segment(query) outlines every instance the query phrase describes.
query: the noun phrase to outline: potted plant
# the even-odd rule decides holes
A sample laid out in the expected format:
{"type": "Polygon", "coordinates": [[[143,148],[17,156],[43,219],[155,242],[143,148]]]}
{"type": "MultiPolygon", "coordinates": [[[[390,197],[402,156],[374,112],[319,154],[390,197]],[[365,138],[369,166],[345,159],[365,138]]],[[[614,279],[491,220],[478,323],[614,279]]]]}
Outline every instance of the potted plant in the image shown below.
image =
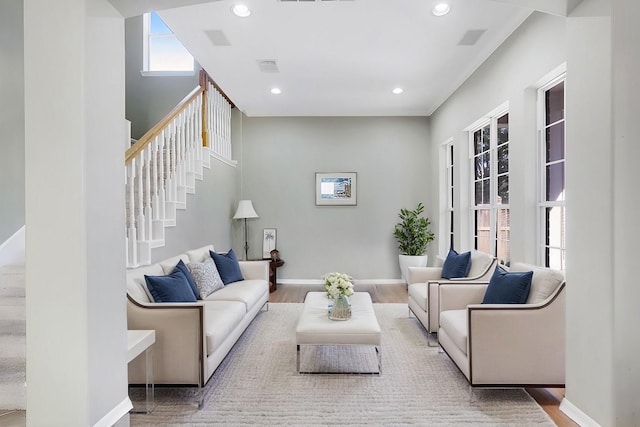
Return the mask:
{"type": "Polygon", "coordinates": [[[430,230],[430,221],[428,218],[421,216],[424,210],[424,205],[420,202],[415,210],[410,210],[402,208],[399,214],[400,222],[395,226],[393,234],[397,240],[400,252],[399,261],[403,279],[407,281],[408,266],[427,266],[428,257],[425,253],[428,244],[433,241],[435,236],[430,230]]]}

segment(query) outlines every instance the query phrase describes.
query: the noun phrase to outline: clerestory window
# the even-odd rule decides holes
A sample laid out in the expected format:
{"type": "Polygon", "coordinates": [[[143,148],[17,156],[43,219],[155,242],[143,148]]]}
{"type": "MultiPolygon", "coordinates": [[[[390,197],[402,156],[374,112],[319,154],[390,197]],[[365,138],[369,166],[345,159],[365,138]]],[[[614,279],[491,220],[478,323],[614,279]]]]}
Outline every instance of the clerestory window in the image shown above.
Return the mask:
{"type": "Polygon", "coordinates": [[[194,71],[194,58],[177,38],[156,12],[151,12],[143,14],[143,75],[193,75],[194,71]]]}

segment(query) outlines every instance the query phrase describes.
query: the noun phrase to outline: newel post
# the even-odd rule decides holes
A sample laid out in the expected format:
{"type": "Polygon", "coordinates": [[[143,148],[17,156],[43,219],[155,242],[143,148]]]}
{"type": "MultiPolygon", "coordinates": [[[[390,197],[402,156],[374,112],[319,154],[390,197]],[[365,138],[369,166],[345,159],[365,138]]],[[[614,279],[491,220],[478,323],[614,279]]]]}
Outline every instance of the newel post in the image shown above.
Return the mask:
{"type": "Polygon", "coordinates": [[[203,88],[201,112],[202,112],[202,143],[204,147],[209,147],[208,128],[207,112],[208,90],[208,75],[202,68],[199,73],[199,85],[203,88]]]}

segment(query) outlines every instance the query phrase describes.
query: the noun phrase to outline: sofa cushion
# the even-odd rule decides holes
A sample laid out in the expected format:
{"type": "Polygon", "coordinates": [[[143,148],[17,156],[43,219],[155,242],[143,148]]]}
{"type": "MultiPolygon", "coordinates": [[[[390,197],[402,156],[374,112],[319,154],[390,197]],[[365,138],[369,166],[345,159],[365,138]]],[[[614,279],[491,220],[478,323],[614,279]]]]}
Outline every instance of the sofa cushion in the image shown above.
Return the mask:
{"type": "Polygon", "coordinates": [[[189,250],[184,253],[187,255],[189,262],[201,262],[210,257],[210,251],[214,251],[214,245],[208,245],[195,249],[189,250]]]}
{"type": "Polygon", "coordinates": [[[442,278],[448,279],[466,277],[469,273],[471,266],[471,253],[467,252],[459,254],[451,248],[442,267],[442,278]]]}
{"type": "Polygon", "coordinates": [[[208,296],[205,300],[208,301],[233,301],[245,303],[245,311],[247,312],[251,310],[264,294],[268,294],[269,290],[267,281],[263,280],[242,280],[244,281],[237,282],[224,286],[224,288],[217,291],[208,296]]]}
{"type": "Polygon", "coordinates": [[[244,304],[240,302],[228,301],[205,301],[204,320],[204,331],[206,338],[207,356],[215,352],[230,334],[242,321],[246,314],[244,304]]]}
{"type": "Polygon", "coordinates": [[[196,298],[184,274],[177,269],[169,275],[163,276],[151,276],[145,275],[147,286],[155,302],[197,302],[196,298]]]}
{"type": "Polygon", "coordinates": [[[413,298],[424,311],[428,311],[427,302],[427,295],[428,283],[415,283],[408,286],[408,296],[413,298]]]}
{"type": "Polygon", "coordinates": [[[441,327],[447,334],[457,347],[465,354],[467,354],[467,335],[468,337],[467,309],[463,309],[459,310],[449,310],[441,312],[439,322],[441,327]]]}
{"type": "Polygon", "coordinates": [[[510,271],[533,271],[533,275],[529,295],[527,299],[528,304],[541,302],[547,299],[565,279],[564,274],[560,271],[528,264],[520,263],[514,263],[511,267],[510,271]]]}
{"type": "Polygon", "coordinates": [[[158,262],[157,262],[161,267],[165,275],[170,274],[174,269],[178,262],[182,260],[183,262],[188,263],[189,261],[188,257],[183,254],[171,257],[158,262]]]}
{"type": "Polygon", "coordinates": [[[242,274],[237,257],[232,248],[225,254],[220,254],[210,250],[210,254],[214,261],[221,277],[225,285],[235,282],[244,280],[242,274]]]}
{"type": "Polygon", "coordinates": [[[495,270],[486,290],[482,304],[524,304],[527,300],[529,294],[533,272],[507,272],[498,266],[495,270]]]}
{"type": "Polygon", "coordinates": [[[196,298],[196,299],[200,299],[200,292],[189,270],[181,258],[171,273],[175,272],[176,270],[180,270],[185,276],[196,298]]]}
{"type": "Polygon", "coordinates": [[[209,257],[202,262],[193,262],[188,264],[187,266],[192,276],[199,291],[198,299],[204,299],[212,293],[224,287],[224,284],[219,274],[212,258],[209,257]]]}

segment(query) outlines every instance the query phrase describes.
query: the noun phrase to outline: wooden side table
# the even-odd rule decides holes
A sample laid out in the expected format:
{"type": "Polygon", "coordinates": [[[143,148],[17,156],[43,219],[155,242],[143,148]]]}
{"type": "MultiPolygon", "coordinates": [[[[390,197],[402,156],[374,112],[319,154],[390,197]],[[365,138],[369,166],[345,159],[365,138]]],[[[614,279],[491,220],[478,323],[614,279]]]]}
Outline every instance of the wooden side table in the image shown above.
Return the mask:
{"type": "Polygon", "coordinates": [[[277,260],[275,261],[270,261],[269,278],[269,289],[270,293],[276,291],[277,287],[277,275],[276,273],[278,268],[284,265],[286,263],[282,260],[277,260]]]}

